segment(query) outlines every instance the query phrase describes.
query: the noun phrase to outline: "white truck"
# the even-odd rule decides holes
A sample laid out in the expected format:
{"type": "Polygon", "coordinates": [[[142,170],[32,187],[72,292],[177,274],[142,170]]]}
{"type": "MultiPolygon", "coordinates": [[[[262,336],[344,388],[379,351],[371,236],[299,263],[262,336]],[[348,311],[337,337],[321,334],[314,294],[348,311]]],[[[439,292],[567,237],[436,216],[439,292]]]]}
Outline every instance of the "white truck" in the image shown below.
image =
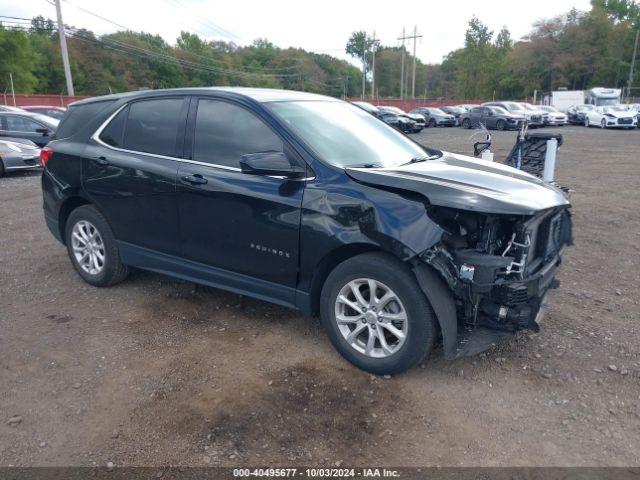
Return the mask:
{"type": "Polygon", "coordinates": [[[598,88],[593,88],[585,92],[585,99],[584,103],[599,106],[606,106],[617,105],[621,103],[621,89],[608,88],[596,87],[598,88]]]}
{"type": "Polygon", "coordinates": [[[580,105],[585,103],[585,92],[581,90],[561,90],[557,91],[554,91],[544,97],[544,103],[554,107],[565,114],[568,108],[574,105],[580,105]]]}
{"type": "Polygon", "coordinates": [[[578,90],[565,90],[553,91],[545,96],[543,103],[554,107],[562,112],[566,112],[568,108],[574,105],[590,104],[597,106],[601,106],[616,105],[621,103],[621,89],[596,87],[586,91],[578,90]]]}

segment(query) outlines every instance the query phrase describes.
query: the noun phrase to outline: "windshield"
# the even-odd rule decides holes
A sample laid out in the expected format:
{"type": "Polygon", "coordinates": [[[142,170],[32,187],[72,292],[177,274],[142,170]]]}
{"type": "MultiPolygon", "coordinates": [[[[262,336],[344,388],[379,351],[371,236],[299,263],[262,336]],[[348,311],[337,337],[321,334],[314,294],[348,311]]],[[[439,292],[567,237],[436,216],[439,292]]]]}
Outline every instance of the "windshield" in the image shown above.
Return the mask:
{"type": "Polygon", "coordinates": [[[316,152],[320,158],[328,163],[341,168],[361,166],[391,167],[405,164],[417,157],[425,156],[425,150],[396,130],[363,111],[347,103],[336,101],[297,101],[293,102],[273,102],[265,105],[303,141],[316,152]]]}
{"type": "Polygon", "coordinates": [[[492,106],[490,107],[489,107],[491,111],[495,112],[494,113],[502,115],[510,113],[508,111],[501,107],[496,106],[492,106]]]}
{"type": "Polygon", "coordinates": [[[397,107],[389,106],[383,106],[385,107],[381,107],[385,110],[394,113],[398,115],[404,115],[407,113],[397,107]]]}
{"type": "Polygon", "coordinates": [[[447,115],[444,111],[438,108],[431,108],[429,109],[428,109],[431,114],[440,115],[447,115]]]}
{"type": "Polygon", "coordinates": [[[616,112],[620,112],[629,111],[624,106],[618,105],[614,105],[616,106],[606,107],[605,107],[601,110],[606,113],[616,112]]]}
{"type": "Polygon", "coordinates": [[[617,96],[616,98],[596,98],[595,103],[599,106],[604,106],[617,105],[620,100],[617,96]]]}
{"type": "Polygon", "coordinates": [[[534,106],[524,103],[526,104],[522,104],[525,110],[530,111],[535,111],[537,110],[534,106]]]}
{"type": "Polygon", "coordinates": [[[512,112],[520,112],[524,110],[522,105],[519,104],[514,102],[507,102],[502,105],[509,111],[512,112]]]}
{"type": "Polygon", "coordinates": [[[540,106],[539,108],[544,111],[552,113],[556,113],[557,111],[554,107],[548,106],[540,106]]]}

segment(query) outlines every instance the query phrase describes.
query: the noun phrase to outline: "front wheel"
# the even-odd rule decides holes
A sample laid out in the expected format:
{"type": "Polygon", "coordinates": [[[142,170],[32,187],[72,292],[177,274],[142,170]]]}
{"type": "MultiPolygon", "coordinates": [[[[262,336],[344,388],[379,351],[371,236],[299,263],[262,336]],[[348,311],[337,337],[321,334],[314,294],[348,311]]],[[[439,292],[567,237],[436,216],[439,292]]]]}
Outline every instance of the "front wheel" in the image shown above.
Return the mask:
{"type": "Polygon", "coordinates": [[[430,119],[429,123],[429,127],[433,127],[432,128],[437,126],[437,124],[435,120],[435,119],[431,118],[433,119],[430,119]]]}
{"type": "Polygon", "coordinates": [[[498,120],[496,124],[496,126],[497,130],[502,131],[504,131],[506,127],[506,124],[504,120],[498,120]]]}
{"type": "Polygon", "coordinates": [[[462,127],[466,129],[470,129],[471,127],[471,123],[470,119],[466,118],[462,120],[462,127]]]}
{"type": "Polygon", "coordinates": [[[321,320],[333,345],[342,356],[360,369],[379,375],[399,373],[414,366],[432,350],[436,333],[436,320],[430,304],[421,290],[412,272],[406,265],[392,257],[384,254],[371,253],[359,255],[347,260],[334,269],[326,280],[321,293],[321,320]]]}
{"type": "Polygon", "coordinates": [[[606,127],[606,120],[604,119],[602,119],[600,125],[602,129],[605,129],[606,127]]]}
{"type": "Polygon", "coordinates": [[[590,127],[589,117],[585,117],[584,124],[585,127],[590,127]]]}
{"type": "Polygon", "coordinates": [[[104,216],[92,206],[84,205],[72,211],[67,220],[65,236],[68,253],[71,261],[78,274],[88,283],[95,286],[109,286],[124,280],[128,273],[127,267],[122,264],[114,236],[104,216]]]}

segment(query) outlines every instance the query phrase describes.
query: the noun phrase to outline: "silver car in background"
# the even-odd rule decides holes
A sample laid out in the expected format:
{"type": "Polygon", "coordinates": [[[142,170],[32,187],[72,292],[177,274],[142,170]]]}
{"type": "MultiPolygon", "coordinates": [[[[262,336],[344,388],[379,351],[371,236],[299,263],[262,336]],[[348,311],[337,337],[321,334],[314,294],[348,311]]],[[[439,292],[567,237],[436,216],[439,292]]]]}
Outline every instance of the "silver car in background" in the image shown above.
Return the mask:
{"type": "Polygon", "coordinates": [[[542,105],[537,107],[548,114],[548,119],[547,124],[553,126],[563,126],[568,124],[568,119],[567,115],[561,112],[552,106],[544,106],[542,105]]]}
{"type": "Polygon", "coordinates": [[[39,162],[40,148],[34,143],[28,140],[20,139],[0,138],[0,177],[7,172],[36,169],[40,168],[39,162]]]}

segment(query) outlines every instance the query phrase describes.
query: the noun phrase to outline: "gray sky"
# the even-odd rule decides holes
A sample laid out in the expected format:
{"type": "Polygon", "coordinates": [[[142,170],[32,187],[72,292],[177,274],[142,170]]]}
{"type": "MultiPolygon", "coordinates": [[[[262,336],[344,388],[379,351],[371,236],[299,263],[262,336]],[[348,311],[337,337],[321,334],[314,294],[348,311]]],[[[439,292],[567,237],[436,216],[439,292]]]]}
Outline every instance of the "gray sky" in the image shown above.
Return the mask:
{"type": "MultiPolygon", "coordinates": [[[[298,47],[347,59],[344,48],[348,38],[354,30],[374,31],[384,45],[397,45],[403,26],[410,32],[415,24],[423,37],[417,44],[417,56],[425,62],[440,62],[447,53],[462,46],[467,22],[474,14],[496,32],[505,24],[516,39],[527,34],[536,20],[563,14],[573,7],[583,10],[589,10],[589,0],[539,0],[535,2],[491,0],[418,1],[406,3],[400,8],[397,1],[383,2],[351,0],[312,2],[297,0],[239,0],[235,1],[187,0],[64,0],[62,4],[65,23],[78,27],[83,27],[100,34],[114,31],[119,28],[78,8],[83,8],[128,28],[158,34],[172,45],[181,30],[191,31],[207,38],[231,40],[241,45],[247,44],[257,37],[265,37],[280,47],[298,47]]],[[[41,15],[55,19],[55,7],[47,0],[0,0],[0,15],[27,17],[41,15]]]]}

